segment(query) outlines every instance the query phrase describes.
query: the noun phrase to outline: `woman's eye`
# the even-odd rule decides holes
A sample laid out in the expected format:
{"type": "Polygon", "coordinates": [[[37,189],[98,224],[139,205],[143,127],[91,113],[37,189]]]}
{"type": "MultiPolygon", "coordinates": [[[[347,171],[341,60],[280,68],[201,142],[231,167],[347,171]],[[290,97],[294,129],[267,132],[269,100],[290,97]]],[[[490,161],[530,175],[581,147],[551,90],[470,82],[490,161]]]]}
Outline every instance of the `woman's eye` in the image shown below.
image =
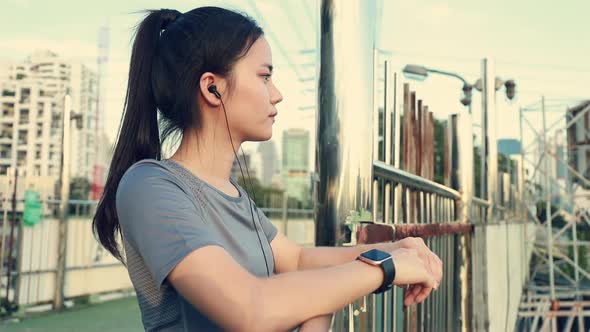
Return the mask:
{"type": "Polygon", "coordinates": [[[267,75],[263,75],[265,81],[268,82],[270,80],[271,76],[270,74],[265,74],[267,75]]]}

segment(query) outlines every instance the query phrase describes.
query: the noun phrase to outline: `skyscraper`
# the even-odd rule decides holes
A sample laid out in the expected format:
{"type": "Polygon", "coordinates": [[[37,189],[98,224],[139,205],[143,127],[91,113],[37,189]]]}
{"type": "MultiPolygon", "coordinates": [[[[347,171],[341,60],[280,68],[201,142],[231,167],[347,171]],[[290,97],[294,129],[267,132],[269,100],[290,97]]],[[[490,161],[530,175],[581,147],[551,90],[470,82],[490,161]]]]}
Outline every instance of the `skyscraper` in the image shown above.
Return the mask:
{"type": "Polygon", "coordinates": [[[270,186],[277,169],[277,153],[275,145],[273,141],[269,140],[270,141],[261,142],[258,147],[257,151],[259,155],[260,159],[260,168],[261,172],[260,177],[261,183],[266,186],[270,186]]]}

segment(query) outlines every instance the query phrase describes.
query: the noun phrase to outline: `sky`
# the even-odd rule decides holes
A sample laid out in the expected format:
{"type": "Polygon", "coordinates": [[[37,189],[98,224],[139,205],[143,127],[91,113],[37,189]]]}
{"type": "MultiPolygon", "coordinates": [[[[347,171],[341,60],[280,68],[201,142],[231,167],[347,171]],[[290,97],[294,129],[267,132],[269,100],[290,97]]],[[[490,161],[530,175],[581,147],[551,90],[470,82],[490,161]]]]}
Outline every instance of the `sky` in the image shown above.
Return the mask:
{"type": "MultiPolygon", "coordinates": [[[[581,99],[590,99],[590,27],[587,23],[590,1],[576,0],[559,2],[540,0],[512,1],[420,0],[412,1],[380,0],[381,15],[377,19],[377,47],[389,52],[395,70],[399,71],[407,64],[416,64],[457,73],[474,83],[481,75],[481,59],[485,57],[494,60],[497,76],[503,79],[515,79],[517,86],[517,98],[509,103],[502,91],[498,92],[496,113],[498,124],[496,133],[499,138],[519,137],[519,108],[537,102],[543,94],[550,100],[569,105],[581,99]]],[[[0,30],[0,61],[20,61],[36,49],[50,49],[62,56],[96,66],[98,28],[106,24],[110,30],[110,49],[106,83],[106,134],[115,140],[123,106],[133,29],[142,17],[137,11],[162,7],[178,9],[183,12],[204,5],[215,5],[243,11],[256,19],[264,29],[272,49],[275,72],[272,78],[284,96],[284,101],[278,105],[279,114],[274,128],[273,139],[280,150],[282,130],[293,127],[309,128],[314,141],[315,112],[299,108],[315,104],[314,94],[307,91],[314,88],[314,81],[299,82],[298,77],[314,77],[316,69],[314,65],[315,55],[306,51],[315,49],[317,41],[319,0],[289,0],[161,1],[144,0],[132,1],[76,1],[4,0],[0,18],[6,28],[0,30]]],[[[460,102],[462,82],[443,76],[431,76],[423,81],[407,81],[438,119],[444,119],[463,108],[460,102]]],[[[481,103],[478,93],[474,93],[473,110],[475,121],[479,121],[481,103]]],[[[245,145],[246,151],[255,149],[255,142],[245,145]]],[[[313,168],[313,148],[310,152],[310,168],[313,168]]]]}

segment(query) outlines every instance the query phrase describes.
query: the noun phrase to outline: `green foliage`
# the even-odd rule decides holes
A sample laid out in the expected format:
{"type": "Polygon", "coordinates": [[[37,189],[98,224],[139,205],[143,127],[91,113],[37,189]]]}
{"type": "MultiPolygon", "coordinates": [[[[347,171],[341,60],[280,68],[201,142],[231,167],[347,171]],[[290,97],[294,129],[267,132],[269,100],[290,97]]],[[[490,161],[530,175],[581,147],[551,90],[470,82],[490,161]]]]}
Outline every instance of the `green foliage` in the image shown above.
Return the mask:
{"type": "Polygon", "coordinates": [[[238,183],[241,187],[247,191],[251,199],[253,199],[255,203],[258,207],[281,207],[283,198],[283,190],[277,188],[269,187],[265,186],[261,184],[259,178],[252,178],[248,181],[245,181],[243,177],[238,177],[238,183]]]}
{"type": "Polygon", "coordinates": [[[434,181],[441,184],[444,184],[444,173],[445,151],[445,142],[447,121],[442,121],[434,118],[434,181]]]}
{"type": "Polygon", "coordinates": [[[88,179],[83,177],[76,177],[71,180],[70,185],[70,200],[86,200],[88,199],[91,187],[90,183],[88,179]]]}

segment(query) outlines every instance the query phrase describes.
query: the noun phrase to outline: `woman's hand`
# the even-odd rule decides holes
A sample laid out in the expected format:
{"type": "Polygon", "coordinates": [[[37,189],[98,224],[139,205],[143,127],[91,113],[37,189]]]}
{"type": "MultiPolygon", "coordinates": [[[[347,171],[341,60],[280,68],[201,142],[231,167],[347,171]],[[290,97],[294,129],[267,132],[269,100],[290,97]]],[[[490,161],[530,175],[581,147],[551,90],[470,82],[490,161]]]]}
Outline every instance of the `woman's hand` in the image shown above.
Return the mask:
{"type": "Polygon", "coordinates": [[[442,262],[439,257],[429,249],[421,238],[406,238],[395,243],[394,249],[390,252],[394,260],[396,268],[396,278],[393,283],[399,286],[410,285],[405,294],[404,303],[407,306],[421,302],[430,295],[433,289],[437,289],[440,284],[442,277],[442,262]]]}
{"type": "Polygon", "coordinates": [[[433,252],[427,247],[423,239],[418,237],[409,237],[393,243],[391,245],[395,245],[394,249],[400,248],[413,249],[417,250],[419,256],[422,260],[426,262],[427,270],[431,273],[435,280],[437,284],[437,288],[440,283],[442,279],[443,264],[440,258],[433,252]]]}

